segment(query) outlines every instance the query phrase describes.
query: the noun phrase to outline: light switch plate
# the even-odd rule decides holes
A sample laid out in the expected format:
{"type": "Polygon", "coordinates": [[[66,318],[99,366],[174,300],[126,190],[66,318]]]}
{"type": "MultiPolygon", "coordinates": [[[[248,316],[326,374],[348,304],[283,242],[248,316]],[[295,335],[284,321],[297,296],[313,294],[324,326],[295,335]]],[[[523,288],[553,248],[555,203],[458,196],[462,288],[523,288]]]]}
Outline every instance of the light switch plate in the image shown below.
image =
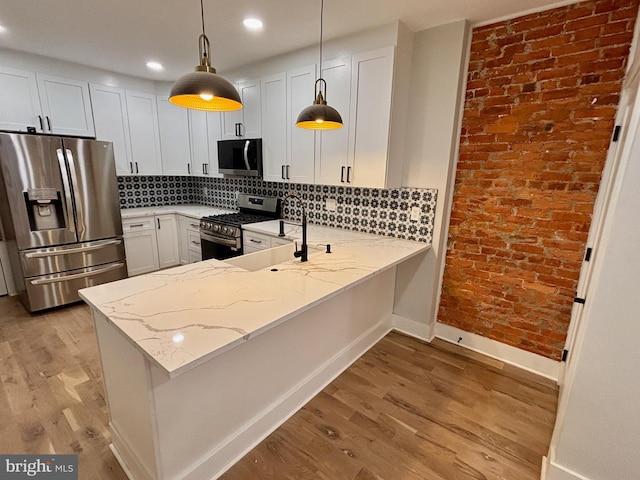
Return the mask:
{"type": "Polygon", "coordinates": [[[335,199],[331,198],[327,198],[325,201],[325,209],[328,211],[335,212],[337,208],[336,201],[335,199]]]}
{"type": "Polygon", "coordinates": [[[206,196],[208,195],[208,187],[204,187],[203,190],[203,195],[206,196]]]}
{"type": "Polygon", "coordinates": [[[418,221],[420,218],[421,210],[420,212],[420,207],[415,206],[411,208],[410,219],[412,221],[418,221]]]}

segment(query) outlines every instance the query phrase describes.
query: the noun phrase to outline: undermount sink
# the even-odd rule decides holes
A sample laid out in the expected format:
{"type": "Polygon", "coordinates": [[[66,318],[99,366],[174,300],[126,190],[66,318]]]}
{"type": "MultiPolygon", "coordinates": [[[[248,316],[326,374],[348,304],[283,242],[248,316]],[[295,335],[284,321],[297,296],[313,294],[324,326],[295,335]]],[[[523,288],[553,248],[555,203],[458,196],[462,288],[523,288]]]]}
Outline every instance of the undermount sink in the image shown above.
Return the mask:
{"type": "MultiPolygon", "coordinates": [[[[295,245],[292,243],[252,253],[223,260],[227,263],[248,271],[256,271],[271,267],[290,261],[300,262],[300,259],[294,257],[295,245]]],[[[310,255],[320,252],[321,249],[309,246],[308,253],[310,255]]]]}

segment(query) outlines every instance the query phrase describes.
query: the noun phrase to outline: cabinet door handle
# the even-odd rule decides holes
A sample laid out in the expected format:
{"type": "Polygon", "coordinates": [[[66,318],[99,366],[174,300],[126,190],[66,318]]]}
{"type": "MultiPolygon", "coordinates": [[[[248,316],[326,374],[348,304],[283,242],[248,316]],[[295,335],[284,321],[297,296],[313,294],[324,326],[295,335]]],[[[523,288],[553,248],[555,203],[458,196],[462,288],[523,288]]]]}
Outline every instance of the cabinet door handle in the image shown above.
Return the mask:
{"type": "Polygon", "coordinates": [[[161,229],[160,222],[160,221],[157,217],[156,222],[157,220],[157,228],[160,229],[161,229]]]}
{"type": "Polygon", "coordinates": [[[188,171],[189,176],[191,173],[190,163],[187,163],[188,171]]]}
{"type": "Polygon", "coordinates": [[[281,168],[281,177],[284,181],[285,177],[285,165],[282,165],[281,168]]]}
{"type": "Polygon", "coordinates": [[[197,246],[201,245],[201,242],[196,241],[192,240],[191,243],[195,245],[199,245],[197,246]]]}
{"type": "Polygon", "coordinates": [[[40,126],[40,130],[43,131],[44,131],[44,128],[43,119],[41,115],[38,115],[38,118],[40,126]]]}
{"type": "Polygon", "coordinates": [[[138,174],[139,172],[138,162],[136,160],[135,165],[135,173],[138,174]]]}
{"type": "Polygon", "coordinates": [[[144,224],[142,223],[138,224],[133,224],[129,225],[129,228],[140,228],[144,226],[144,224]]]}
{"type": "Polygon", "coordinates": [[[130,164],[130,173],[133,174],[134,172],[133,166],[133,162],[129,162],[130,164]]]}
{"type": "Polygon", "coordinates": [[[262,240],[258,240],[253,238],[251,238],[250,241],[251,242],[259,244],[262,244],[262,240]]]}
{"type": "Polygon", "coordinates": [[[290,167],[288,164],[286,167],[286,179],[290,179],[290,167]]]}
{"type": "Polygon", "coordinates": [[[199,228],[200,226],[201,225],[197,224],[190,223],[190,226],[193,228],[199,228]]]}
{"type": "Polygon", "coordinates": [[[207,165],[208,164],[204,163],[202,165],[202,170],[204,175],[208,174],[207,169],[207,165]]]}
{"type": "Polygon", "coordinates": [[[51,122],[50,118],[51,117],[47,116],[46,117],[48,128],[49,131],[52,131],[51,122]]]}
{"type": "Polygon", "coordinates": [[[345,166],[342,166],[341,169],[341,182],[344,183],[345,166]]]}
{"type": "Polygon", "coordinates": [[[347,168],[347,183],[350,183],[351,179],[350,181],[351,168],[353,167],[349,166],[347,168]]]}

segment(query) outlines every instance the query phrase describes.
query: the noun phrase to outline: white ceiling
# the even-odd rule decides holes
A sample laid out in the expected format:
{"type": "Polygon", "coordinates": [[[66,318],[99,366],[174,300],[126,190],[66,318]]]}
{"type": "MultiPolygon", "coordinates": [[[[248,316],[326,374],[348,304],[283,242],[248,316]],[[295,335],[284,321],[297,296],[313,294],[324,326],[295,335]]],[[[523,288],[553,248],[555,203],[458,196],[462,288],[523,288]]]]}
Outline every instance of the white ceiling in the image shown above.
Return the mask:
{"type": "MultiPolygon", "coordinates": [[[[189,71],[198,63],[198,36],[201,30],[199,0],[1,0],[0,23],[7,30],[0,33],[0,47],[29,52],[141,77],[159,80],[172,80],[189,71]],[[150,72],[145,66],[146,61],[152,59],[163,63],[166,68],[162,73],[150,72]]],[[[212,63],[220,72],[299,48],[317,44],[319,37],[320,0],[204,0],[205,26],[212,45],[212,63]],[[257,16],[264,20],[265,28],[261,33],[248,33],[241,24],[243,18],[250,15],[257,16]]],[[[330,39],[399,19],[414,31],[463,19],[475,24],[511,16],[519,13],[572,2],[552,0],[325,0],[325,39],[330,39]]]]}

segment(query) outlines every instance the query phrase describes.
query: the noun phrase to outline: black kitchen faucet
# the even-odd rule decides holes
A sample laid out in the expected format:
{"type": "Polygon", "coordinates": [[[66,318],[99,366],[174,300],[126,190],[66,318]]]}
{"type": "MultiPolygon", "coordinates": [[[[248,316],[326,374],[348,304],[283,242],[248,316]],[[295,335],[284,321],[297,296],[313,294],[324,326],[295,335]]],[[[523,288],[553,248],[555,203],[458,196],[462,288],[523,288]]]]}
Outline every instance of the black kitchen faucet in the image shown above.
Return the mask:
{"type": "Polygon", "coordinates": [[[300,251],[297,248],[297,241],[296,244],[296,249],[294,252],[294,257],[300,257],[302,262],[308,261],[307,229],[307,220],[305,204],[299,194],[294,192],[290,192],[285,195],[281,204],[280,223],[280,229],[279,236],[284,236],[284,221],[283,217],[284,213],[284,206],[289,198],[293,198],[297,199],[301,206],[302,210],[302,220],[301,224],[302,228],[302,243],[300,251]]]}

